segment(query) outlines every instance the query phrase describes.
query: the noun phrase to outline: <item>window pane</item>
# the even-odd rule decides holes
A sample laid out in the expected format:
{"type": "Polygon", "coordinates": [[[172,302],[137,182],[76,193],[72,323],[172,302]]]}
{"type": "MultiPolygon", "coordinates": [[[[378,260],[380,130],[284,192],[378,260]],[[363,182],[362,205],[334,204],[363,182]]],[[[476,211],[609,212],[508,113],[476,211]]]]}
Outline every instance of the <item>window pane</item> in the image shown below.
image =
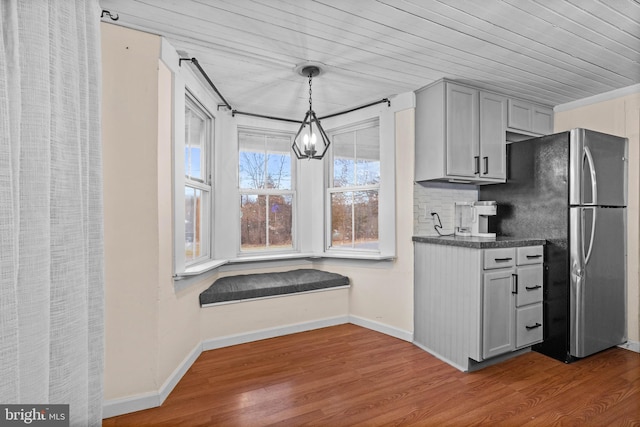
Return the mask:
{"type": "Polygon", "coordinates": [[[350,248],[378,250],[378,191],[373,189],[368,191],[344,192],[337,192],[331,193],[331,222],[332,226],[331,241],[331,246],[339,248],[350,248]]]}
{"type": "Polygon", "coordinates": [[[203,255],[202,250],[202,223],[203,193],[201,190],[186,186],[185,189],[185,256],[186,262],[196,259],[203,255]]]}
{"type": "Polygon", "coordinates": [[[357,173],[356,180],[356,185],[372,185],[379,184],[380,178],[379,134],[379,127],[376,126],[356,131],[356,154],[357,162],[356,169],[357,173]]]}
{"type": "Polygon", "coordinates": [[[351,186],[355,184],[355,163],[354,140],[354,132],[349,132],[333,136],[332,144],[333,148],[333,187],[340,187],[351,186]]]}
{"type": "Polygon", "coordinates": [[[269,203],[269,224],[268,235],[269,249],[292,249],[292,195],[272,195],[268,197],[269,203]]]}
{"type": "Polygon", "coordinates": [[[353,192],[340,192],[336,193],[331,193],[331,247],[351,247],[353,238],[352,227],[352,208],[353,192]]]}
{"type": "Polygon", "coordinates": [[[354,208],[354,221],[355,235],[353,247],[360,249],[378,249],[378,190],[372,190],[370,191],[362,191],[354,192],[354,198],[353,202],[354,208]]]}
{"type": "Polygon", "coordinates": [[[333,187],[357,186],[366,185],[374,185],[379,184],[380,176],[379,141],[379,127],[377,125],[355,131],[347,132],[333,136],[333,187]]]}
{"type": "Polygon", "coordinates": [[[206,124],[204,118],[193,110],[194,107],[188,103],[185,107],[185,176],[202,181],[204,181],[205,166],[204,168],[205,157],[202,152],[202,148],[204,144],[206,136],[206,124]]]}
{"type": "Polygon", "coordinates": [[[267,158],[266,164],[267,172],[267,188],[282,189],[291,189],[291,154],[291,139],[287,137],[271,136],[266,136],[267,158]]]}
{"type": "Polygon", "coordinates": [[[265,187],[265,156],[264,152],[248,151],[239,151],[239,186],[243,189],[261,189],[265,187]]]}
{"type": "Polygon", "coordinates": [[[291,139],[285,136],[262,135],[240,132],[239,137],[239,184],[242,189],[292,189],[291,174],[292,167],[290,151],[291,139]]]}
{"type": "Polygon", "coordinates": [[[266,248],[266,196],[262,195],[241,195],[241,250],[257,250],[266,248]]]}

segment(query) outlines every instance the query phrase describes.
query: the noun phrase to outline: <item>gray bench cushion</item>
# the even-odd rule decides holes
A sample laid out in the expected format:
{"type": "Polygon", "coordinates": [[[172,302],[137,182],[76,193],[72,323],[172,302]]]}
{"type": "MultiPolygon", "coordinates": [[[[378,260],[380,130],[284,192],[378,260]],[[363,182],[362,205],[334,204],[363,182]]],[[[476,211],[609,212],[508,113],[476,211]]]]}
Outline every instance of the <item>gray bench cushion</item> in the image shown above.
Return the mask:
{"type": "Polygon", "coordinates": [[[210,287],[200,294],[200,306],[223,302],[256,298],[316,290],[349,285],[349,278],[340,274],[312,269],[301,269],[285,272],[265,273],[230,276],[217,279],[210,287]]]}

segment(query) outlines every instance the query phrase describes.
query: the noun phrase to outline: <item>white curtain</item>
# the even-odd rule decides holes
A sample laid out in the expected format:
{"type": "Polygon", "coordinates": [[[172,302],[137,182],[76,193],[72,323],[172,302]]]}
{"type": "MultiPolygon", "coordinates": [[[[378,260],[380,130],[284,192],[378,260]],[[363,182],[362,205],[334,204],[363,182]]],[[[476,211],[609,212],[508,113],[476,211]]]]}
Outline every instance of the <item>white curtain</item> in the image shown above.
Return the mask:
{"type": "Polygon", "coordinates": [[[97,0],[0,0],[0,65],[0,404],[69,404],[71,425],[100,425],[102,412],[103,338],[104,293],[100,116],[101,79],[99,22],[100,10],[97,0]]]}

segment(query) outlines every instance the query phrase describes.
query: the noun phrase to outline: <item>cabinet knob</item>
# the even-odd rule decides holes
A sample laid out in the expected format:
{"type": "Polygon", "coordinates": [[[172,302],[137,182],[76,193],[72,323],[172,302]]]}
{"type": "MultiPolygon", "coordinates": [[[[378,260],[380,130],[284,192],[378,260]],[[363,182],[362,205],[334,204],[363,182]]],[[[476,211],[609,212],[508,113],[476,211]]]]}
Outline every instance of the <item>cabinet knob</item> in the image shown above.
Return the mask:
{"type": "Polygon", "coordinates": [[[531,326],[525,326],[526,329],[529,330],[535,329],[540,327],[542,326],[541,324],[536,322],[535,325],[531,326]]]}
{"type": "Polygon", "coordinates": [[[512,293],[513,294],[518,294],[518,275],[516,274],[512,274],[513,282],[514,288],[513,286],[512,293]]]}
{"type": "Polygon", "coordinates": [[[488,157],[483,157],[484,165],[484,170],[483,174],[485,175],[488,174],[488,157]]]}

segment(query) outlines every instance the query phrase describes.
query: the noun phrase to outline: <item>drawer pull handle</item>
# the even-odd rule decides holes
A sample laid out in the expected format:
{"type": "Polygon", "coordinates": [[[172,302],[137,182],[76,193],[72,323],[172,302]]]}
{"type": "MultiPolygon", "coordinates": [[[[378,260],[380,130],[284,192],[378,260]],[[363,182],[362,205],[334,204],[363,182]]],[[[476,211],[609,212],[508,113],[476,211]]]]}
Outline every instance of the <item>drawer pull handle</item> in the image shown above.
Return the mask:
{"type": "Polygon", "coordinates": [[[526,255],[526,258],[529,259],[534,259],[542,257],[542,255],[538,254],[536,255],[526,255]]]}
{"type": "Polygon", "coordinates": [[[525,289],[528,291],[532,291],[538,289],[539,289],[543,286],[537,285],[535,286],[525,286],[525,289]]]}
{"type": "Polygon", "coordinates": [[[495,262],[507,262],[512,260],[512,258],[510,257],[506,258],[494,258],[495,262]]]}
{"type": "Polygon", "coordinates": [[[543,326],[539,323],[535,323],[535,325],[531,326],[525,326],[526,329],[529,330],[535,329],[540,327],[543,326]]]}

